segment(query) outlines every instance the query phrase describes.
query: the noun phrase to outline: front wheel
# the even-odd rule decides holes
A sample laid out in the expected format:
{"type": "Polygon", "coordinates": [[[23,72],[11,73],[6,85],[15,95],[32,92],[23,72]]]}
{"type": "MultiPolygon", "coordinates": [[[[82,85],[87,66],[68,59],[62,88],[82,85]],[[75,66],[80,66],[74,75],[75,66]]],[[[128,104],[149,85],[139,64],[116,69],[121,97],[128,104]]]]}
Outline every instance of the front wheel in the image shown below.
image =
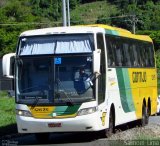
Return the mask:
{"type": "Polygon", "coordinates": [[[109,118],[109,128],[105,129],[105,136],[108,137],[112,136],[115,131],[115,122],[113,113],[111,110],[109,118]]]}

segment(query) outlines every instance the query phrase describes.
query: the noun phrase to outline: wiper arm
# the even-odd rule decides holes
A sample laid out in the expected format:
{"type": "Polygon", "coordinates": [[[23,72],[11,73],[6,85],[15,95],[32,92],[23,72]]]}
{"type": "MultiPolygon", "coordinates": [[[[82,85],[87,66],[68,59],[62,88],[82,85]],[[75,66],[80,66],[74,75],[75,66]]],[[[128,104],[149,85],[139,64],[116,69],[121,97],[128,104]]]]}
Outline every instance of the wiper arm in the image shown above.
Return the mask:
{"type": "Polygon", "coordinates": [[[36,107],[38,103],[40,98],[37,97],[39,96],[35,96],[35,100],[34,100],[32,108],[35,108],[36,107]]]}
{"type": "MultiPolygon", "coordinates": [[[[40,99],[38,96],[35,96],[35,100],[34,100],[32,108],[35,108],[37,105],[40,99]]],[[[41,92],[40,95],[43,96],[45,95],[44,91],[39,91],[41,92]]]]}
{"type": "Polygon", "coordinates": [[[71,98],[70,100],[70,98],[65,91],[60,91],[63,92],[67,100],[65,100],[67,104],[72,105],[73,105],[73,102],[71,98]]]}
{"type": "Polygon", "coordinates": [[[46,96],[47,96],[45,92],[45,90],[41,90],[39,91],[35,91],[23,93],[20,93],[21,96],[28,97],[32,97],[33,100],[34,98],[33,104],[33,108],[36,106],[41,98],[41,97],[46,96]]]}
{"type": "Polygon", "coordinates": [[[60,85],[63,88],[63,90],[59,90],[58,92],[60,91],[60,92],[63,92],[67,100],[65,100],[65,101],[69,106],[75,105],[73,103],[72,99],[70,99],[70,97],[67,95],[67,93],[65,92],[65,89],[64,86],[62,84],[59,78],[57,80],[60,85]],[[64,90],[64,91],[63,90],[64,90]]]}

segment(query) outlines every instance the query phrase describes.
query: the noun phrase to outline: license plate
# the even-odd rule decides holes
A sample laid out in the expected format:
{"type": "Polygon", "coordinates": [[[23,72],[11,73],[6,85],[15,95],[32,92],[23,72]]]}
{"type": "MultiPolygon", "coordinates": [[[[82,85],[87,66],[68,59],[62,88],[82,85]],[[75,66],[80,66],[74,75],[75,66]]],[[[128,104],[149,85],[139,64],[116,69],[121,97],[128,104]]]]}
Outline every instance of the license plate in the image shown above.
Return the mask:
{"type": "Polygon", "coordinates": [[[51,128],[58,127],[62,127],[62,124],[60,123],[48,123],[48,127],[51,128]]]}

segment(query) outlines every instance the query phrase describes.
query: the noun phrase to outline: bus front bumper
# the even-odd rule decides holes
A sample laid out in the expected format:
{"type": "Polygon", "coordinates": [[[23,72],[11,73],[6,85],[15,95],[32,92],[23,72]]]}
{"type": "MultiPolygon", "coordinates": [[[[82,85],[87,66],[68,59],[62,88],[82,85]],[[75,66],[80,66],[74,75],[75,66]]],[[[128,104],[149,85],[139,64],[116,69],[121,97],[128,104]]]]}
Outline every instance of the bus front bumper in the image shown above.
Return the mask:
{"type": "Polygon", "coordinates": [[[90,114],[81,116],[77,116],[73,118],[55,119],[38,119],[31,117],[17,116],[17,122],[18,132],[21,133],[31,133],[50,132],[73,132],[92,131],[98,131],[104,129],[104,126],[102,126],[102,122],[101,118],[98,114],[98,112],[97,112],[90,114]]]}

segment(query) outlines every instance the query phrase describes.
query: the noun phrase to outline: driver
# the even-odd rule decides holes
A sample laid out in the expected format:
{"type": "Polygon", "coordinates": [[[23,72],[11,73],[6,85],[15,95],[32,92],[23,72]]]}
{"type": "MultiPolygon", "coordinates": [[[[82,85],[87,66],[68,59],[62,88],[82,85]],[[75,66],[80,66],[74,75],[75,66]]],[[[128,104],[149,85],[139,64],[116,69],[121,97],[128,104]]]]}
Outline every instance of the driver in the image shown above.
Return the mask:
{"type": "Polygon", "coordinates": [[[88,74],[85,73],[85,69],[84,68],[80,68],[79,73],[80,77],[79,75],[79,80],[82,81],[86,81],[88,78],[88,74]]]}

